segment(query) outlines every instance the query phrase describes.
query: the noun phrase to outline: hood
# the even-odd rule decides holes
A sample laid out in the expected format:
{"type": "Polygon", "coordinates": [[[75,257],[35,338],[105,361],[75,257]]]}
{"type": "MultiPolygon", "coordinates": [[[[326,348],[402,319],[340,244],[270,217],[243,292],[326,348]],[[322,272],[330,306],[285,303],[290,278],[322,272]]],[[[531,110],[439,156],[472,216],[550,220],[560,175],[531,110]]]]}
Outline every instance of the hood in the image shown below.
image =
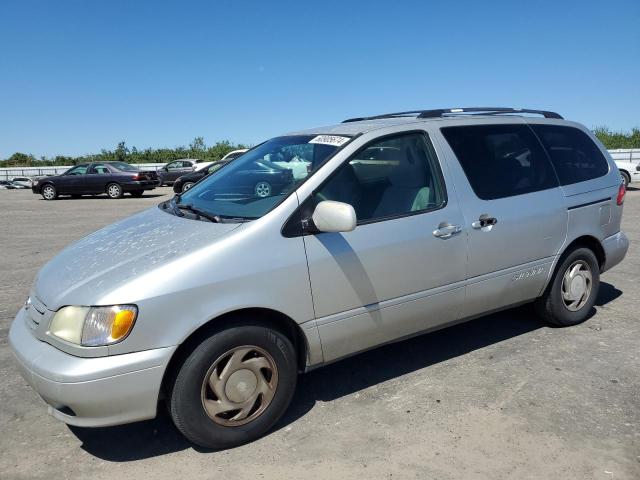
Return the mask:
{"type": "Polygon", "coordinates": [[[209,245],[216,239],[238,228],[240,224],[217,224],[178,217],[154,207],[97,231],[67,247],[42,268],[38,274],[32,293],[50,309],[55,310],[65,305],[94,305],[107,294],[139,276],[209,245]]]}

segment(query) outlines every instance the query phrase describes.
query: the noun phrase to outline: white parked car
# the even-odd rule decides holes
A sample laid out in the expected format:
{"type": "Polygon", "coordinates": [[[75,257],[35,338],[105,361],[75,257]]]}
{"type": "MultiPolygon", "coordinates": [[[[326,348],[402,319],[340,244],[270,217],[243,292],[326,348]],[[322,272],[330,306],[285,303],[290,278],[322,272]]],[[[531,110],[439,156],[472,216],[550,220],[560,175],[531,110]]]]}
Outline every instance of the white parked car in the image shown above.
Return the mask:
{"type": "Polygon", "coordinates": [[[15,184],[23,186],[27,188],[31,188],[32,186],[32,179],[28,177],[20,176],[18,177],[14,177],[10,180],[15,184]]]}
{"type": "Polygon", "coordinates": [[[614,159],[616,165],[620,171],[623,180],[626,188],[630,183],[640,182],[640,163],[635,163],[628,161],[614,159]]]}

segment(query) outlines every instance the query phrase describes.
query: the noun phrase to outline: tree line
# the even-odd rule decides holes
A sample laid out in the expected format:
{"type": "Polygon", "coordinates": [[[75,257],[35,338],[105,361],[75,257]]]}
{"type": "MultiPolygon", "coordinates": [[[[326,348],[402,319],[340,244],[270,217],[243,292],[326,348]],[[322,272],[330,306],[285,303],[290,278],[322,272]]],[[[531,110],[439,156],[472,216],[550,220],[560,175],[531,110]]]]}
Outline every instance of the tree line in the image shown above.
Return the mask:
{"type": "MultiPolygon", "coordinates": [[[[122,161],[133,164],[144,163],[164,163],[183,158],[194,158],[206,161],[213,161],[218,160],[232,150],[249,147],[241,144],[234,144],[226,140],[207,147],[203,137],[195,137],[188,147],[182,146],[171,148],[147,148],[139,151],[134,145],[130,149],[124,141],[120,142],[114,150],[102,149],[100,153],[83,155],[74,157],[70,156],[41,157],[37,158],[30,154],[16,152],[7,159],[0,160],[0,167],[13,167],[74,165],[87,162],[112,161],[122,161]]],[[[597,127],[593,131],[607,149],[619,149],[640,148],[640,128],[634,128],[629,132],[615,132],[606,127],[597,127]]]]}
{"type": "Polygon", "coordinates": [[[187,147],[181,146],[173,148],[147,148],[139,151],[135,146],[128,147],[124,141],[118,143],[114,150],[101,149],[100,153],[77,156],[66,156],[60,155],[53,157],[44,157],[37,158],[33,155],[17,152],[6,159],[0,161],[0,167],[34,167],[72,165],[88,162],[113,161],[122,161],[133,164],[146,163],[166,163],[177,159],[188,158],[199,159],[205,161],[216,161],[234,149],[249,148],[242,144],[234,144],[226,140],[218,142],[210,146],[206,145],[203,137],[196,137],[187,147]]]}

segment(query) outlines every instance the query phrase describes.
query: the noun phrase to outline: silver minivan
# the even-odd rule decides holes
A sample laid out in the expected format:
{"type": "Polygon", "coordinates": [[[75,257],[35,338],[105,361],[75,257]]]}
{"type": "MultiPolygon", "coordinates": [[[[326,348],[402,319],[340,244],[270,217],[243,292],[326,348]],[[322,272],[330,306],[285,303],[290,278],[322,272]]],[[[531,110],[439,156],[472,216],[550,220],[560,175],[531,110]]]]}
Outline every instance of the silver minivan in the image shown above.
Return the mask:
{"type": "Polygon", "coordinates": [[[396,341],[516,305],[532,302],[543,319],[559,327],[578,324],[592,314],[601,273],[622,261],[629,244],[620,227],[625,189],[613,160],[589,130],[552,112],[504,108],[473,108],[404,112],[348,120],[337,125],[287,134],[267,141],[169,201],[93,233],[66,248],[39,272],[26,302],[11,326],[9,339],[23,376],[42,397],[54,417],[76,426],[106,426],[154,418],[160,401],[166,404],[177,428],[192,442],[209,448],[224,448],[250,441],[267,432],[287,409],[295,389],[298,374],[385,343],[396,341]],[[257,195],[245,186],[257,179],[271,186],[269,196],[257,195]],[[274,182],[287,171],[292,171],[285,183],[274,182]]]}

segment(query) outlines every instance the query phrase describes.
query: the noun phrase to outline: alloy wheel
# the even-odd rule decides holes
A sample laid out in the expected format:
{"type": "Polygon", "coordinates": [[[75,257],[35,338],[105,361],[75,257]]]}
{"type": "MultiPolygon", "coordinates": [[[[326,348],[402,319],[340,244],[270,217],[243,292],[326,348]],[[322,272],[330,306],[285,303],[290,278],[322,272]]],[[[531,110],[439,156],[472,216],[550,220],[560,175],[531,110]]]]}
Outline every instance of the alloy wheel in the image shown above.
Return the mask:
{"type": "Polygon", "coordinates": [[[271,195],[271,186],[269,183],[265,182],[259,182],[255,187],[255,192],[256,196],[264,198],[265,197],[267,197],[271,195]]]}
{"type": "Polygon", "coordinates": [[[121,196],[121,187],[116,184],[112,184],[108,186],[107,192],[109,197],[113,198],[117,198],[121,196]]]}
{"type": "Polygon", "coordinates": [[[43,188],[42,193],[43,197],[47,200],[51,200],[55,198],[55,188],[49,185],[48,185],[43,188]]]}

